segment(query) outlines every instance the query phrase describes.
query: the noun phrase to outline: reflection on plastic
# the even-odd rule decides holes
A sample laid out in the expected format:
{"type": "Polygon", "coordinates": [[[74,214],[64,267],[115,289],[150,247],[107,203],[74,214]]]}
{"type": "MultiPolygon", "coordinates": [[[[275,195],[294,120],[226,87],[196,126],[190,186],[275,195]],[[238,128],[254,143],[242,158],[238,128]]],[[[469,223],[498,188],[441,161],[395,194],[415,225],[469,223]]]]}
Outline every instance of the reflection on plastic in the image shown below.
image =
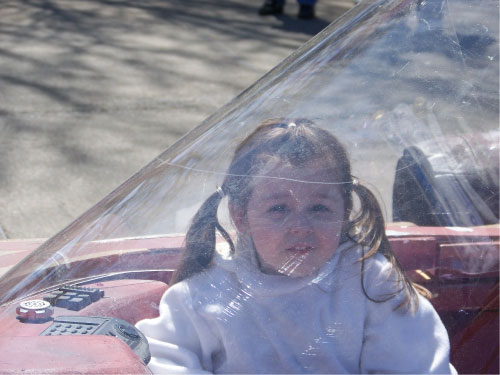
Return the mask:
{"type": "MultiPolygon", "coordinates": [[[[352,173],[373,191],[384,211],[385,221],[393,223],[387,232],[391,245],[411,279],[424,285],[435,295],[431,302],[445,325],[451,340],[451,361],[461,373],[498,373],[499,132],[498,65],[498,2],[491,0],[363,1],[344,17],[326,29],[246,91],[157,158],[70,225],[8,271],[0,281],[0,320],[8,319],[14,301],[36,296],[66,283],[94,280],[110,283],[113,279],[170,281],[185,246],[185,235],[197,210],[223,183],[235,148],[264,120],[272,118],[307,118],[339,138],[352,162],[352,173]]],[[[226,280],[213,279],[198,292],[207,292],[207,314],[217,315],[220,324],[227,324],[257,307],[255,294],[270,291],[250,277],[241,288],[235,288],[226,280]]],[[[322,347],[344,336],[346,327],[334,316],[321,332],[301,333],[300,323],[283,328],[296,338],[294,351],[316,359],[322,347]]],[[[308,261],[304,244],[295,244],[295,255],[278,264],[277,272],[295,276],[308,261]]],[[[152,316],[137,311],[158,311],[159,302],[157,288],[139,309],[134,309],[127,318],[134,321],[152,316]]],[[[219,221],[233,240],[238,231],[231,219],[227,199],[223,199],[218,211],[219,221]]],[[[277,328],[272,323],[282,315],[271,316],[260,333],[272,338],[277,328]]],[[[328,272],[321,270],[314,284],[334,289],[328,272]]],[[[251,347],[252,337],[237,338],[243,342],[247,340],[251,352],[259,352],[265,357],[267,347],[251,347]]],[[[225,362],[228,352],[215,355],[212,365],[216,367],[225,362]]],[[[337,353],[353,351],[345,339],[336,349],[337,353]]],[[[287,308],[298,313],[303,306],[291,303],[287,308]]],[[[315,300],[307,299],[306,307],[317,308],[315,300]]],[[[228,246],[222,237],[216,237],[219,247],[228,246]]],[[[352,302],[346,292],[346,307],[352,302]]],[[[359,202],[355,199],[352,206],[357,210],[359,202]]],[[[111,315],[117,311],[105,305],[111,315]]],[[[315,371],[312,366],[300,370],[315,371]]],[[[1,323],[0,331],[9,325],[1,323]]],[[[276,180],[285,184],[289,179],[276,180]]]]}

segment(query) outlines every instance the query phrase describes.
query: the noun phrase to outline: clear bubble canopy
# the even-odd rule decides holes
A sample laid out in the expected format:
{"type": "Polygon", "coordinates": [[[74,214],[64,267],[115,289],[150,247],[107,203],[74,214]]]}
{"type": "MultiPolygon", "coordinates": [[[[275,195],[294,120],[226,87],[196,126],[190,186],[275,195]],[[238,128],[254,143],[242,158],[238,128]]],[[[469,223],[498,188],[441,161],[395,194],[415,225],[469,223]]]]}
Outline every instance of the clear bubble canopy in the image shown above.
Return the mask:
{"type": "MultiPolygon", "coordinates": [[[[0,279],[0,302],[5,303],[63,283],[96,278],[112,274],[165,269],[166,265],[154,261],[155,251],[142,254],[141,259],[150,257],[152,261],[129,262],[125,250],[114,245],[123,239],[168,238],[182,247],[183,238],[197,209],[223,182],[236,147],[263,122],[270,119],[307,119],[336,136],[345,147],[351,160],[354,175],[376,192],[387,222],[404,221],[423,226],[451,226],[466,227],[498,223],[498,152],[499,140],[498,1],[444,0],[413,1],[405,0],[365,1],[321,32],[248,89],[159,156],[61,232],[49,240],[0,279]],[[93,258],[108,256],[110,261],[91,266],[93,258]]],[[[228,233],[234,233],[227,206],[219,207],[219,220],[228,233]]]]}

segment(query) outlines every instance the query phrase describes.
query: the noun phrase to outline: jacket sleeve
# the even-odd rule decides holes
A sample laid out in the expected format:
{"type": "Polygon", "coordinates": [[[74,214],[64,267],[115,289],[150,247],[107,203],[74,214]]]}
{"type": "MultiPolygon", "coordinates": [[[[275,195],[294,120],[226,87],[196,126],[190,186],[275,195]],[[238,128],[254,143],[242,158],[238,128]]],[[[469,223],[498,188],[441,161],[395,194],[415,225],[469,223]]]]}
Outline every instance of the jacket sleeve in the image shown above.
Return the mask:
{"type": "Polygon", "coordinates": [[[218,341],[207,325],[197,314],[193,306],[188,284],[183,281],[169,288],[162,298],[160,304],[160,315],[156,318],[139,321],[136,326],[147,338],[151,354],[151,360],[148,366],[152,372],[161,374],[170,373],[180,374],[211,373],[212,369],[211,355],[218,350],[218,341]]]}
{"type": "MultiPolygon", "coordinates": [[[[400,293],[387,302],[374,302],[366,299],[367,309],[365,324],[363,345],[360,360],[360,372],[365,373],[385,373],[456,374],[456,371],[449,361],[449,340],[447,332],[438,315],[428,300],[419,295],[418,308],[416,312],[404,307],[395,309],[404,299],[404,293],[400,293]]],[[[365,282],[369,295],[379,299],[395,288],[395,275],[389,262],[380,258],[373,261],[365,277],[365,282]]]]}

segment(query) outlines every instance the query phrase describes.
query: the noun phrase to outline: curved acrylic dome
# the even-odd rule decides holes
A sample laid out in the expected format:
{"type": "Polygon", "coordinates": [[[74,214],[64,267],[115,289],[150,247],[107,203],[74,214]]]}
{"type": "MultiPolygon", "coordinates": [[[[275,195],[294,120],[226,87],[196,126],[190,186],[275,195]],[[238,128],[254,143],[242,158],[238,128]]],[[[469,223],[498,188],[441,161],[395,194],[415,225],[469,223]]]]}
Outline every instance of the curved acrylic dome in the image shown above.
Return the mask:
{"type": "MultiPolygon", "coordinates": [[[[353,174],[377,191],[381,205],[385,208],[387,221],[406,221],[425,226],[452,226],[465,227],[498,223],[498,1],[429,0],[429,1],[389,0],[363,3],[324,30],[251,87],[150,163],[99,203],[8,272],[0,281],[0,302],[4,303],[62,283],[113,274],[170,269],[173,265],[160,262],[155,248],[180,248],[191,219],[202,202],[221,184],[236,146],[264,120],[272,118],[307,118],[337,136],[347,149],[353,165],[353,174]],[[130,261],[130,253],[141,251],[140,247],[122,247],[126,238],[151,242],[151,251],[141,253],[141,262],[130,261]],[[94,259],[104,257],[108,260],[93,263],[94,259]],[[153,243],[157,239],[168,245],[153,243]]],[[[218,213],[222,224],[231,232],[227,209],[222,206],[218,213]]]]}

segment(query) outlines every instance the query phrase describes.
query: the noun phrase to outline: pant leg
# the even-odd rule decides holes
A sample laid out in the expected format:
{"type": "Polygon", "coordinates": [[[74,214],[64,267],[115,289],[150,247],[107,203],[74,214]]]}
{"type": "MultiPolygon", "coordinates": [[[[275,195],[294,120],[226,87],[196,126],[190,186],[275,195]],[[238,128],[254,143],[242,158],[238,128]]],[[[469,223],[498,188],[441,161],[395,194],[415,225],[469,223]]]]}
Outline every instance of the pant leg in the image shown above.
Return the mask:
{"type": "Polygon", "coordinates": [[[317,0],[297,0],[300,5],[315,5],[315,4],[317,0]]]}

